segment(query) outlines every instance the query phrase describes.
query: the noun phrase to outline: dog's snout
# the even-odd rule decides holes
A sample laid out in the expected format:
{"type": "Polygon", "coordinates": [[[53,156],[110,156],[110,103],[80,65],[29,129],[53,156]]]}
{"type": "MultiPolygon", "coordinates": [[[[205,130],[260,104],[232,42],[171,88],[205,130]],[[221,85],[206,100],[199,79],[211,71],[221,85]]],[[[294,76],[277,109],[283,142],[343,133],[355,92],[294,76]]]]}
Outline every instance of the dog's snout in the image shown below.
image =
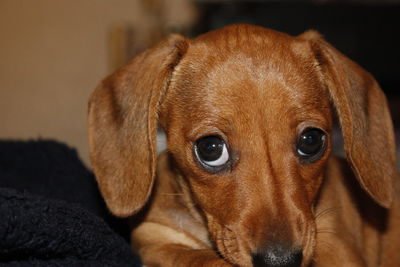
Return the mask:
{"type": "Polygon", "coordinates": [[[302,250],[288,250],[279,246],[277,247],[271,247],[261,252],[253,254],[252,259],[254,267],[300,267],[302,260],[302,250]]]}

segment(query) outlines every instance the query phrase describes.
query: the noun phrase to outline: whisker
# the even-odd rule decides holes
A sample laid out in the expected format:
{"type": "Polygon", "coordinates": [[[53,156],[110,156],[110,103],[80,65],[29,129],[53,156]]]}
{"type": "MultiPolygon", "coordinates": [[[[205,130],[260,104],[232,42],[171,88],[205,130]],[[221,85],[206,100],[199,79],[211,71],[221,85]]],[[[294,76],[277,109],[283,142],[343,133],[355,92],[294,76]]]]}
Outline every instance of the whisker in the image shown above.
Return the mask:
{"type": "Polygon", "coordinates": [[[315,215],[315,220],[317,220],[323,217],[324,216],[337,211],[341,209],[340,207],[330,207],[332,208],[328,208],[321,211],[315,215]]]}
{"type": "Polygon", "coordinates": [[[316,233],[319,234],[325,234],[323,233],[333,234],[337,235],[338,233],[331,229],[318,229],[316,233]]]}

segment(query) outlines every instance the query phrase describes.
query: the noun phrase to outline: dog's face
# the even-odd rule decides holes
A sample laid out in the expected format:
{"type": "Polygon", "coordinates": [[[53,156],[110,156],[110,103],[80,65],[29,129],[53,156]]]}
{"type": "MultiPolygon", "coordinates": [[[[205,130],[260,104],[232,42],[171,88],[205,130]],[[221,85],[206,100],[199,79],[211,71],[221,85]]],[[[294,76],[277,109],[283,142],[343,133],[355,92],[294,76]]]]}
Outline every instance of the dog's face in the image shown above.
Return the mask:
{"type": "Polygon", "coordinates": [[[194,197],[206,215],[214,238],[224,256],[234,258],[237,250],[245,254],[265,253],[269,250],[290,254],[309,249],[312,245],[313,225],[312,207],[322,179],[324,167],[331,148],[330,135],[332,120],[332,110],[327,90],[320,81],[311,50],[302,47],[298,40],[286,40],[276,43],[267,37],[257,41],[251,40],[234,40],[214,43],[215,47],[212,51],[206,40],[198,45],[191,45],[176,71],[160,113],[168,138],[168,147],[179,169],[190,184],[194,197]],[[232,50],[230,54],[218,54],[217,50],[232,50]]]}
{"type": "Polygon", "coordinates": [[[105,80],[91,96],[89,114],[89,137],[93,167],[103,195],[109,208],[118,216],[128,216],[140,209],[146,202],[151,191],[156,163],[155,141],[157,122],[161,124],[167,134],[169,151],[174,160],[177,170],[190,186],[192,197],[205,215],[211,237],[223,257],[235,264],[244,265],[260,262],[284,266],[304,264],[310,262],[315,240],[315,221],[313,210],[331,149],[331,133],[333,112],[337,113],[342,130],[348,159],[362,188],[378,203],[386,207],[390,205],[395,158],[393,131],[385,98],[372,76],[321,39],[316,33],[311,32],[295,37],[258,27],[246,25],[235,25],[212,32],[191,40],[178,36],[172,36],[156,47],[135,58],[132,62],[105,80]],[[365,153],[366,143],[370,150],[365,153]]]}

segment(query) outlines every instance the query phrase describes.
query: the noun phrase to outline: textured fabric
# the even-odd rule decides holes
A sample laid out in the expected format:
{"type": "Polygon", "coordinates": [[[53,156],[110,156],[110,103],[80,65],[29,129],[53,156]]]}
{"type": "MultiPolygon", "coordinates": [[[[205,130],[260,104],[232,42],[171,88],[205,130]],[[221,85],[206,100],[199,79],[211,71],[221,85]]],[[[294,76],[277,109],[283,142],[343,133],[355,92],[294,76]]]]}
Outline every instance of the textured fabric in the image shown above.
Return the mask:
{"type": "Polygon", "coordinates": [[[22,142],[0,141],[0,265],[17,266],[141,266],[138,258],[132,251],[126,240],[126,231],[119,228],[127,227],[126,221],[117,220],[108,213],[100,196],[92,173],[85,168],[78,158],[75,151],[60,143],[51,141],[34,141],[22,142]],[[121,233],[123,237],[112,230],[110,226],[121,233]]]}
{"type": "Polygon", "coordinates": [[[78,203],[90,211],[102,217],[106,212],[93,175],[82,163],[79,159],[76,151],[59,142],[44,140],[37,141],[0,141],[0,187],[9,187],[46,197],[61,199],[73,203],[78,203]]]}

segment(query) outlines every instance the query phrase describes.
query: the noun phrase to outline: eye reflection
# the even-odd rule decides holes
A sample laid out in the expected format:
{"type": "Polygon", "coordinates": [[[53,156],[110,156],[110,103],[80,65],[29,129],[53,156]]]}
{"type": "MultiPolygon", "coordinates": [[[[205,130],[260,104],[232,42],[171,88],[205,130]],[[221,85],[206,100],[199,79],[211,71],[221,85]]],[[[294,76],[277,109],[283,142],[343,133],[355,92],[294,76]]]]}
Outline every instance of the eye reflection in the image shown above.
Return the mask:
{"type": "Polygon", "coordinates": [[[222,167],[228,163],[230,158],[229,151],[228,153],[227,145],[223,139],[218,136],[212,135],[210,136],[206,136],[199,139],[195,142],[194,151],[198,161],[203,165],[207,166],[211,168],[216,167],[222,167]]]}
{"type": "Polygon", "coordinates": [[[321,130],[317,128],[307,128],[299,135],[296,147],[296,151],[299,157],[308,161],[309,162],[314,162],[321,158],[325,149],[326,143],[326,134],[321,130]]]}

